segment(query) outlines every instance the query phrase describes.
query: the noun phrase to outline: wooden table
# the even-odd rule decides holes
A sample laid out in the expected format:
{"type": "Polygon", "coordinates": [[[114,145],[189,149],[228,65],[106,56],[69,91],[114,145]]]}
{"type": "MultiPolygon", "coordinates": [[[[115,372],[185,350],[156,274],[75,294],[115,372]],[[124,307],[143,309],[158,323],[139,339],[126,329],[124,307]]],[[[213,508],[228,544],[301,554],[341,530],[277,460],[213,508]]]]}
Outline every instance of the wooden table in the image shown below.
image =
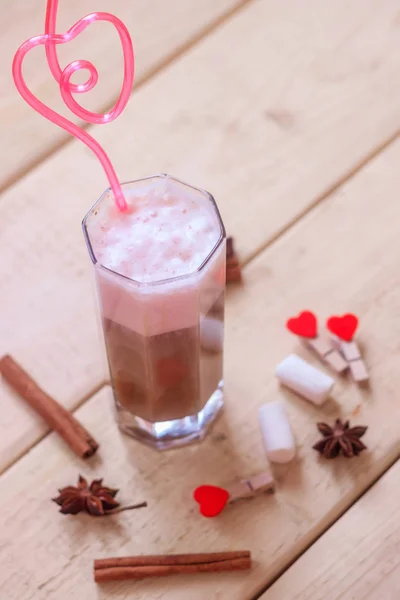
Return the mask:
{"type": "MultiPolygon", "coordinates": [[[[72,0],[60,3],[60,31],[91,10],[110,10],[126,21],[135,42],[137,66],[136,90],[126,112],[111,126],[90,128],[111,156],[122,181],[165,171],[214,192],[229,233],[234,236],[244,269],[244,283],[227,291],[226,374],[226,411],[203,444],[160,455],[118,433],[112,413],[112,398],[98,334],[91,271],[80,229],[80,219],[107,185],[100,167],[88,150],[26,107],[13,89],[9,69],[2,70],[0,240],[0,353],[12,353],[50,394],[75,413],[101,443],[99,455],[87,462],[79,461],[5,383],[1,389],[0,454],[0,596],[10,600],[152,598],[166,600],[248,600],[260,597],[264,600],[398,600],[400,593],[398,492],[400,485],[399,438],[400,240],[400,140],[400,14],[397,0],[298,0],[199,0],[195,2],[151,0],[72,0]],[[292,351],[311,359],[284,328],[285,319],[305,308],[312,308],[322,320],[332,313],[356,312],[362,321],[359,336],[371,374],[371,389],[364,392],[348,381],[337,381],[334,401],[319,409],[279,390],[273,374],[275,365],[292,351]],[[231,508],[214,520],[201,518],[190,496],[195,486],[203,482],[220,484],[266,466],[256,419],[259,404],[284,396],[298,444],[298,457],[292,464],[275,470],[277,494],[231,508]],[[220,550],[251,548],[256,565],[250,572],[95,586],[91,572],[93,558],[116,555],[220,550]],[[79,472],[90,478],[100,475],[121,489],[121,501],[149,501],[148,509],[100,520],[61,517],[49,500],[58,488],[73,482],[79,472]],[[320,461],[311,447],[317,437],[315,422],[355,413],[354,422],[367,424],[368,451],[355,460],[320,461]]],[[[62,59],[91,58],[108,82],[90,97],[91,107],[99,109],[114,101],[122,68],[115,35],[104,26],[63,52],[62,59]]],[[[3,65],[10,64],[17,44],[43,30],[43,11],[34,0],[17,0],[8,7],[0,24],[3,65]]],[[[61,106],[44,60],[38,56],[27,64],[27,75],[35,92],[54,107],[61,106]]]]}

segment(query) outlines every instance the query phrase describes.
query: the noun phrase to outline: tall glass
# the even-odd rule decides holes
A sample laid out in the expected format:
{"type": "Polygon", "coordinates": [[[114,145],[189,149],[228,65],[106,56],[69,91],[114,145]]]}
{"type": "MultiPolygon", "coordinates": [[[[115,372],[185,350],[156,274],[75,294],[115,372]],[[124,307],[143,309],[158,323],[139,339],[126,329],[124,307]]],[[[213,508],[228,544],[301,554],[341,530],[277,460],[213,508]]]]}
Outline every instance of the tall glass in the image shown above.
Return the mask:
{"type": "MultiPolygon", "coordinates": [[[[202,439],[223,405],[223,349],[225,270],[225,230],[214,199],[208,192],[195,188],[166,175],[157,175],[124,184],[123,189],[130,211],[134,215],[136,204],[146,202],[147,197],[156,197],[163,206],[173,205],[170,218],[157,231],[162,230],[164,247],[173,249],[172,243],[180,244],[185,232],[178,221],[174,223],[174,215],[186,214],[189,209],[194,216],[193,227],[208,226],[210,247],[202,257],[201,264],[193,265],[193,255],[187,272],[176,276],[171,276],[171,263],[167,251],[157,256],[157,273],[168,272],[167,279],[155,274],[136,280],[124,274],[121,265],[105,265],[99,256],[104,255],[104,242],[101,237],[102,228],[110,231],[110,219],[124,219],[124,214],[116,215],[111,191],[107,189],[83,220],[83,231],[95,272],[106,347],[119,425],[124,432],[158,449],[164,449],[202,439]]],[[[121,232],[116,224],[114,237],[116,248],[130,249],[129,260],[144,260],[132,247],[141,223],[121,232]]],[[[197,245],[201,257],[201,237],[192,234],[191,244],[197,245]]],[[[148,244],[157,251],[156,238],[142,241],[148,244]]],[[[190,217],[185,226],[191,231],[190,217]]]]}

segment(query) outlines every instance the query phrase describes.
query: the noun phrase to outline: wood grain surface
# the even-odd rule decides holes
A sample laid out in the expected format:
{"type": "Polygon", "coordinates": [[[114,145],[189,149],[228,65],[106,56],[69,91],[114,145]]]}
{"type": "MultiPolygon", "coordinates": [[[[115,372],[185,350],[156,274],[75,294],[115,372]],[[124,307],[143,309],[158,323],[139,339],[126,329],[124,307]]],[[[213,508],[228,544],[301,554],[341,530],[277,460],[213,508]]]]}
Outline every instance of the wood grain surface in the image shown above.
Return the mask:
{"type": "MultiPolygon", "coordinates": [[[[139,85],[209,30],[248,0],[198,0],[192,3],[182,0],[170,0],[167,9],[164,0],[61,0],[59,3],[57,33],[65,31],[86,14],[97,11],[112,12],[126,24],[132,36],[136,54],[136,73],[135,86],[139,85]]],[[[20,44],[30,37],[43,33],[47,0],[12,0],[3,10],[0,25],[0,43],[3,67],[0,72],[0,139],[7,142],[1,155],[0,190],[19,178],[24,172],[48,156],[61,144],[69,139],[68,134],[43,118],[35,112],[19,97],[12,80],[11,67],[13,56],[20,44]]],[[[72,42],[58,49],[61,63],[64,67],[73,60],[84,59],[92,61],[99,73],[99,83],[90,93],[77,96],[77,100],[91,110],[107,110],[117,98],[122,79],[122,54],[118,37],[112,25],[96,23],[72,42]]],[[[76,118],[65,109],[57,85],[50,75],[43,50],[38,48],[28,55],[24,64],[24,73],[28,86],[46,104],[76,122],[76,118]]],[[[85,80],[85,74],[76,75],[80,82],[85,80]]]]}
{"type": "Polygon", "coordinates": [[[400,484],[400,463],[396,462],[394,466],[336,523],[262,596],[261,600],[319,600],[323,595],[324,600],[397,600],[400,596],[400,511],[397,494],[400,484]]]}
{"type": "MultiPolygon", "coordinates": [[[[394,134],[400,122],[397,94],[399,71],[398,7],[395,1],[355,0],[350,11],[344,0],[328,5],[312,0],[294,4],[290,14],[278,0],[256,0],[140,89],[119,121],[95,132],[115,161],[121,180],[138,177],[157,171],[166,171],[214,191],[229,232],[236,236],[239,255],[246,262],[320,200],[332,186],[338,185],[367,155],[375,153],[394,134]]],[[[11,352],[47,391],[68,407],[73,409],[105,382],[108,376],[103,360],[89,262],[80,229],[80,220],[107,184],[96,160],[87,149],[74,142],[52,156],[0,197],[0,205],[0,278],[7,282],[0,296],[0,352],[11,352]]],[[[0,467],[5,468],[40,438],[46,430],[36,417],[7,389],[2,389],[5,409],[0,422],[0,467]]],[[[266,281],[259,293],[277,302],[287,294],[288,281],[279,294],[266,281]]],[[[356,209],[353,216],[355,231],[359,231],[361,218],[356,209]]],[[[332,230],[339,233],[344,224],[332,221],[332,230]]],[[[336,267],[328,257],[327,274],[336,267]]],[[[329,248],[329,258],[343,251],[329,248]]],[[[293,269],[289,281],[296,277],[293,269]]]]}
{"type": "MultiPolygon", "coordinates": [[[[86,463],[77,458],[0,379],[0,597],[9,600],[88,599],[228,600],[397,600],[400,593],[397,489],[400,455],[398,392],[399,386],[400,290],[399,257],[400,117],[398,93],[400,78],[400,14],[397,0],[339,0],[333,4],[310,0],[286,4],[276,0],[201,0],[194,2],[150,0],[129,2],[101,0],[61,1],[58,29],[62,30],[93,9],[113,11],[128,24],[136,47],[138,88],[124,114],[112,126],[89,128],[110,154],[122,181],[164,170],[214,193],[244,266],[244,283],[228,289],[225,367],[226,409],[203,444],[159,454],[120,434],[115,422],[89,262],[79,221],[107,185],[97,161],[88,150],[39,117],[18,98],[6,69],[0,75],[1,193],[0,200],[0,354],[11,353],[47,391],[75,413],[100,443],[100,452],[86,463]],[[321,323],[330,315],[353,312],[361,318],[357,340],[371,374],[371,386],[363,390],[347,378],[337,378],[332,399],[319,409],[278,386],[274,366],[293,351],[317,366],[321,365],[284,328],[285,319],[305,309],[316,311],[321,323]],[[275,468],[277,494],[230,506],[216,519],[201,518],[191,493],[199,483],[225,485],[266,468],[257,415],[260,403],[280,398],[285,402],[299,451],[293,463],[275,468]],[[93,559],[119,555],[222,551],[251,549],[255,564],[251,572],[172,577],[164,581],[124,582],[95,586],[92,573],[93,559]],[[119,499],[124,504],[147,500],[149,508],[102,519],[60,516],[50,500],[60,487],[74,483],[79,472],[120,488],[119,499]],[[357,459],[326,461],[310,448],[317,439],[316,421],[333,421],[338,415],[369,426],[364,439],[369,449],[357,459]]],[[[121,57],[115,32],[100,24],[60,54],[63,63],[78,58],[91,59],[100,69],[100,86],[83,101],[86,108],[105,109],[115,98],[121,75],[121,57]]],[[[16,46],[29,36],[42,32],[45,3],[17,0],[5,9],[0,27],[4,64],[10,64],[16,46]]],[[[27,60],[26,75],[35,93],[59,110],[57,89],[39,52],[27,60]]]]}
{"type": "Polygon", "coordinates": [[[400,382],[397,357],[400,322],[397,309],[400,299],[398,260],[400,206],[398,200],[400,145],[399,140],[335,193],[247,266],[245,285],[229,292],[226,345],[226,411],[204,444],[161,455],[121,435],[114,422],[111,393],[108,386],[76,412],[78,417],[100,443],[99,455],[87,466],[73,457],[53,433],[0,477],[1,530],[4,534],[0,572],[8,599],[48,598],[56,592],[61,600],[77,593],[106,598],[148,597],[166,599],[194,598],[249,599],[271,582],[399,456],[400,446],[397,424],[400,414],[394,398],[400,382]],[[362,320],[358,340],[371,373],[371,390],[361,390],[349,380],[336,381],[332,400],[319,409],[288,392],[279,389],[273,374],[276,363],[293,350],[317,364],[284,329],[285,319],[305,307],[313,308],[322,320],[331,314],[354,311],[362,320]],[[256,411],[262,402],[283,397],[296,437],[299,452],[296,461],[274,470],[277,481],[277,494],[230,507],[216,520],[204,520],[190,497],[195,486],[204,483],[223,485],[234,479],[262,470],[265,465],[256,411]],[[158,582],[122,583],[95,591],[90,576],[92,559],[104,556],[142,553],[233,550],[239,547],[251,549],[256,563],[250,574],[176,579],[166,586],[158,582]],[[119,516],[117,524],[60,517],[48,500],[56,488],[71,483],[79,470],[92,477],[101,475],[124,491],[120,498],[126,502],[148,500],[148,510],[119,516]],[[370,449],[356,459],[322,460],[311,447],[318,437],[315,421],[331,420],[340,415],[370,426],[364,440],[370,449]]]}

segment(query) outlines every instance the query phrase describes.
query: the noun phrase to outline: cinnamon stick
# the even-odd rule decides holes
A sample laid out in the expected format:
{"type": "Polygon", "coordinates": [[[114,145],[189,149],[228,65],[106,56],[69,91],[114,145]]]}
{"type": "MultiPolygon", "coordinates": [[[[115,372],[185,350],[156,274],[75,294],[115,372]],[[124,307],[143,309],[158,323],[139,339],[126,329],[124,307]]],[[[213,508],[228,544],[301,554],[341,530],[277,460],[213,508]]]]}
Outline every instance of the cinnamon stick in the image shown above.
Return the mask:
{"type": "Polygon", "coordinates": [[[228,552],[210,553],[195,553],[183,554],[161,555],[143,555],[128,557],[119,557],[100,559],[94,560],[94,569],[102,569],[114,567],[128,567],[143,566],[166,565],[186,565],[202,563],[209,563],[242,558],[250,559],[251,555],[250,551],[226,551],[228,552]]]}
{"type": "Polygon", "coordinates": [[[43,390],[38,385],[22,367],[9,355],[5,355],[0,360],[0,373],[10,385],[46,422],[51,428],[59,434],[76,454],[82,458],[87,458],[93,455],[98,448],[98,444],[89,433],[75,418],[71,413],[59,404],[43,390]]]}
{"type": "Polygon", "coordinates": [[[236,282],[241,281],[241,270],[238,258],[237,257],[234,246],[234,242],[232,237],[228,237],[226,240],[226,282],[236,282]]]}
{"type": "Polygon", "coordinates": [[[140,579],[150,577],[178,574],[192,574],[206,572],[216,572],[251,569],[251,555],[249,551],[177,555],[160,555],[99,559],[94,561],[94,576],[96,583],[128,579],[140,579]]]}
{"type": "Polygon", "coordinates": [[[239,264],[235,264],[229,265],[231,264],[227,263],[226,268],[226,282],[228,283],[241,281],[242,278],[241,271],[239,264]]]}

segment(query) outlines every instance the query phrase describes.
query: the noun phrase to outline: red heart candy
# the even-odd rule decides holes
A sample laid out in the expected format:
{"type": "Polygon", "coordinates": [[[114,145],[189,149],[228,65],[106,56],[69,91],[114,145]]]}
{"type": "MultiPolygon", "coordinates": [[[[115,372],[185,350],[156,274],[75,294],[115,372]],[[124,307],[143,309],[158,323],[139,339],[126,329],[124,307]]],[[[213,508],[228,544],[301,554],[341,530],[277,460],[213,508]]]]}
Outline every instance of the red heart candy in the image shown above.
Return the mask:
{"type": "Polygon", "coordinates": [[[334,334],[343,340],[349,342],[352,340],[356,330],[358,326],[358,319],[355,315],[351,314],[346,314],[342,316],[333,316],[328,319],[326,324],[328,329],[334,334]]]}
{"type": "Polygon", "coordinates": [[[221,513],[228,501],[229,497],[229,493],[224,489],[216,486],[208,485],[201,485],[194,492],[193,497],[199,504],[200,513],[206,517],[214,517],[221,513]]]}
{"type": "Polygon", "coordinates": [[[289,318],[286,324],[287,329],[293,333],[300,336],[308,338],[315,338],[317,334],[317,321],[316,317],[313,312],[307,311],[303,311],[296,317],[289,318]]]}

